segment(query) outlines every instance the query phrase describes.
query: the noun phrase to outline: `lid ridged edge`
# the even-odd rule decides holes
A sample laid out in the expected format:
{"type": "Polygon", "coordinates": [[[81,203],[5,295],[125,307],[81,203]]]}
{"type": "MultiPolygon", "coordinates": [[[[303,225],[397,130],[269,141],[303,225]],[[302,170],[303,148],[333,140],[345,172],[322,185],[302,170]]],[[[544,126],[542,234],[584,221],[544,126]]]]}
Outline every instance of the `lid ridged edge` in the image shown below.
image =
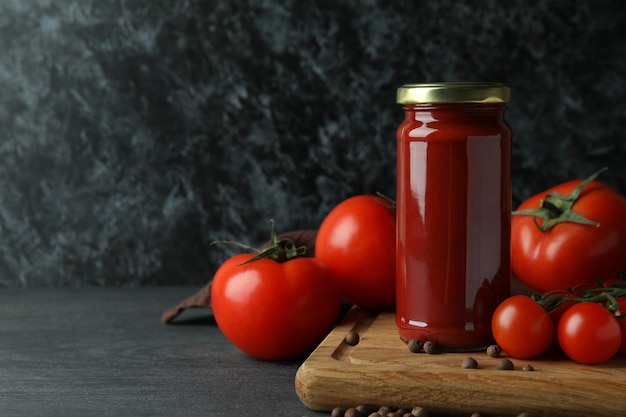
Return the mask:
{"type": "Polygon", "coordinates": [[[396,100],[398,104],[417,104],[440,103],[505,103],[510,101],[510,88],[501,83],[489,82],[441,82],[437,83],[406,84],[398,88],[396,100]]]}

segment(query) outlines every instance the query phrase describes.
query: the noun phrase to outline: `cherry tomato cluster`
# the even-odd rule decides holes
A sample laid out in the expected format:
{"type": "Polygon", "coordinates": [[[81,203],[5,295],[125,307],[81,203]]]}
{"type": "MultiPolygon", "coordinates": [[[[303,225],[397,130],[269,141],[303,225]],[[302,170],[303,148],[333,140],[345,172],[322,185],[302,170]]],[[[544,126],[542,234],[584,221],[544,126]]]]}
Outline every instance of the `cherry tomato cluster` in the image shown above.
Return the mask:
{"type": "Polygon", "coordinates": [[[557,185],[527,199],[513,213],[511,228],[511,266],[513,274],[528,287],[543,294],[532,298],[519,295],[506,300],[496,309],[492,321],[493,338],[512,356],[527,358],[536,356],[555,346],[577,362],[590,364],[603,362],[619,352],[626,353],[626,320],[622,320],[626,306],[626,282],[622,275],[602,282],[595,282],[597,276],[609,276],[616,271],[626,270],[626,221],[626,197],[612,188],[595,180],[607,168],[603,168],[583,180],[574,180],[557,185]]]}
{"type": "Polygon", "coordinates": [[[392,308],[395,304],[395,208],[393,203],[381,197],[363,195],[350,198],[337,205],[324,219],[315,238],[315,254],[306,253],[306,248],[289,238],[277,238],[273,222],[270,245],[261,251],[246,245],[236,244],[255,253],[235,255],[222,264],[215,274],[211,286],[211,299],[214,318],[224,334],[235,346],[252,356],[267,360],[283,360],[295,358],[309,353],[331,329],[338,317],[343,298],[365,309],[392,308]]]}
{"type": "Polygon", "coordinates": [[[601,281],[594,285],[581,285],[568,290],[556,290],[533,296],[517,295],[508,298],[496,308],[492,320],[492,330],[495,341],[510,356],[525,359],[539,356],[554,347],[560,348],[570,359],[583,364],[597,364],[608,360],[618,353],[626,355],[626,278],[621,273],[620,276],[601,281]]]}

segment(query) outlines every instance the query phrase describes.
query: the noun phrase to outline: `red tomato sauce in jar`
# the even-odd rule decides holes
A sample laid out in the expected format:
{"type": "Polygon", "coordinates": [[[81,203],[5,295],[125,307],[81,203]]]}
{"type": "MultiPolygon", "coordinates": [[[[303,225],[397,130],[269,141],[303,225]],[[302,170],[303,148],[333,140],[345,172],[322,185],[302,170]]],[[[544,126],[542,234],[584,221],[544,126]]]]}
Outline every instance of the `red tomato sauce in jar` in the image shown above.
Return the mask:
{"type": "Polygon", "coordinates": [[[397,226],[396,323],[400,337],[405,340],[418,339],[424,342],[428,340],[442,347],[477,349],[493,342],[491,331],[491,317],[497,305],[510,295],[511,131],[504,118],[505,106],[510,96],[509,88],[499,83],[435,83],[404,85],[397,90],[397,102],[403,106],[405,118],[397,130],[397,226]]]}

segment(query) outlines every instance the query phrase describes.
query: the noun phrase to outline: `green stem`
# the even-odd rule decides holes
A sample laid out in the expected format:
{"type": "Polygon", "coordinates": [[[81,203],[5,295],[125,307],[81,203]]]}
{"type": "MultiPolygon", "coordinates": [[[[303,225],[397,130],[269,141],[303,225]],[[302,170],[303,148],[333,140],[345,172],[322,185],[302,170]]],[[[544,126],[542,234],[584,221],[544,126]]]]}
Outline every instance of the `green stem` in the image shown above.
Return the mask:
{"type": "Polygon", "coordinates": [[[260,250],[251,246],[237,242],[231,241],[214,241],[210,243],[211,245],[218,244],[227,244],[236,246],[256,253],[256,255],[239,265],[243,265],[264,258],[268,258],[278,262],[284,262],[299,256],[303,256],[306,252],[306,246],[297,246],[293,240],[288,238],[279,238],[276,233],[275,223],[274,219],[270,219],[271,226],[270,239],[268,246],[260,250]]]}
{"type": "Polygon", "coordinates": [[[540,207],[536,208],[514,211],[511,213],[514,215],[524,215],[533,216],[533,220],[535,224],[542,232],[546,232],[559,223],[570,222],[600,227],[600,223],[591,220],[584,217],[573,210],[573,206],[576,202],[584,188],[592,182],[603,172],[609,168],[605,167],[586,178],[573,190],[567,196],[556,192],[552,192],[546,195],[546,198],[540,202],[540,207]],[[542,219],[541,225],[538,223],[537,219],[542,219]]]}
{"type": "Polygon", "coordinates": [[[385,203],[384,206],[393,210],[396,210],[396,201],[391,198],[380,192],[376,192],[376,194],[379,198],[383,199],[385,203]]]}
{"type": "Polygon", "coordinates": [[[619,282],[609,287],[592,288],[584,291],[577,297],[569,297],[556,294],[554,295],[549,295],[550,293],[530,296],[548,312],[557,309],[563,302],[592,302],[602,304],[613,314],[620,320],[626,318],[626,315],[615,315],[620,309],[620,305],[616,298],[626,297],[626,289],[619,282]]]}

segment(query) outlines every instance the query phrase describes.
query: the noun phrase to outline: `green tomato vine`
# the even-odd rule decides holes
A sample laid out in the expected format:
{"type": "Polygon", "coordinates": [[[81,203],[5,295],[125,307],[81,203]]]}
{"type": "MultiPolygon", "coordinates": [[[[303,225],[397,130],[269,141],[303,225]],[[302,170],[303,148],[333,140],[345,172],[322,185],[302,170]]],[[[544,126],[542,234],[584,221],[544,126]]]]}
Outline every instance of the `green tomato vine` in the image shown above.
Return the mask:
{"type": "Polygon", "coordinates": [[[563,295],[562,293],[549,292],[540,294],[534,294],[530,296],[542,306],[545,310],[549,312],[556,309],[564,302],[592,302],[601,304],[606,308],[620,320],[626,319],[626,315],[621,308],[617,298],[626,297],[626,273],[620,270],[618,279],[607,286],[603,286],[602,280],[598,279],[596,288],[588,288],[578,293],[572,289],[569,290],[576,296],[563,295]]]}

